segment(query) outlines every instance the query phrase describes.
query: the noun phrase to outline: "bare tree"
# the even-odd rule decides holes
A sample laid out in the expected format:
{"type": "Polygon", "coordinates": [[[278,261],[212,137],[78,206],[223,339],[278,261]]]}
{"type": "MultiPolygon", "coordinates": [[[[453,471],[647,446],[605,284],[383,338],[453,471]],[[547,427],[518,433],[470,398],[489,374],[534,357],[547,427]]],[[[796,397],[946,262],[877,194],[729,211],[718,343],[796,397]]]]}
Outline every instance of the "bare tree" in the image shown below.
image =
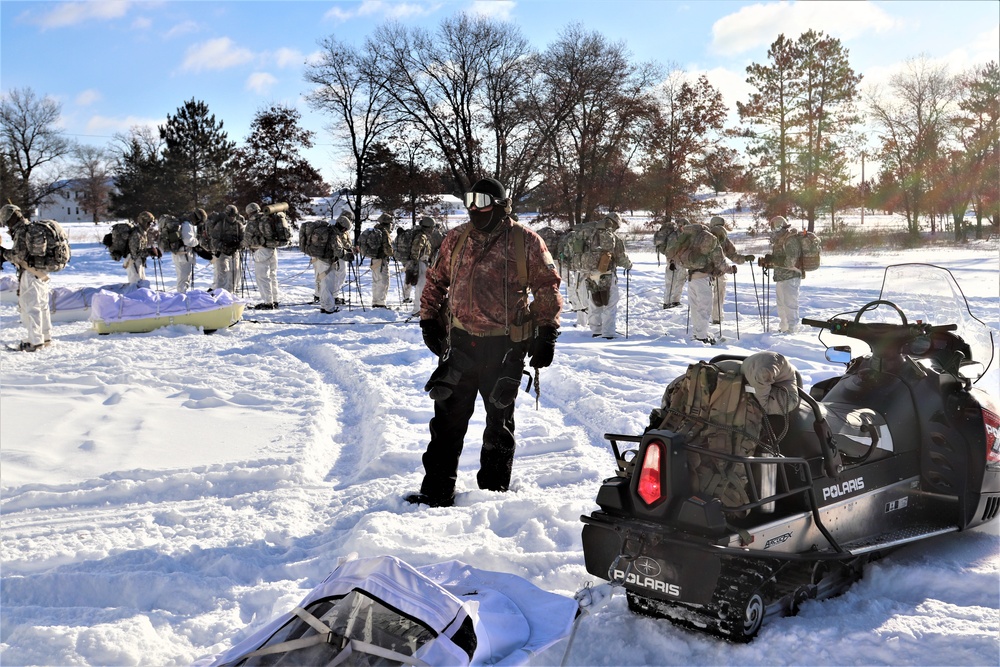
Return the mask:
{"type": "Polygon", "coordinates": [[[329,36],[321,42],[322,54],[319,61],[306,68],[305,79],[316,87],[306,96],[309,105],[332,116],[337,120],[329,126],[331,133],[344,144],[350,153],[353,172],[353,183],[348,184],[352,201],[350,207],[355,213],[355,239],[360,233],[361,224],[370,213],[365,204],[369,186],[366,179],[377,147],[398,123],[398,119],[390,112],[393,98],[387,88],[378,52],[364,54],[329,36]]]}
{"type": "Polygon", "coordinates": [[[80,208],[92,215],[92,220],[95,224],[107,215],[109,208],[109,195],[111,188],[111,178],[109,168],[109,152],[104,148],[81,144],[76,147],[73,153],[73,166],[74,177],[79,186],[79,190],[83,193],[79,202],[80,208]]]}
{"type": "Polygon", "coordinates": [[[625,174],[635,157],[639,142],[640,130],[653,114],[649,89],[660,73],[654,65],[633,65],[624,43],[610,43],[599,33],[585,31],[580,24],[569,25],[539,59],[544,94],[543,108],[565,116],[552,135],[542,173],[543,182],[538,199],[556,215],[567,218],[572,226],[592,217],[600,206],[621,207],[622,203],[613,201],[625,180],[625,174]]]}
{"type": "Polygon", "coordinates": [[[942,142],[948,131],[949,112],[956,92],[955,79],[949,75],[945,67],[932,65],[924,56],[906,61],[905,70],[890,77],[888,92],[876,88],[869,96],[868,104],[872,118],[880,129],[881,153],[884,168],[893,172],[894,178],[900,185],[901,204],[906,215],[909,233],[919,235],[921,214],[925,215],[932,210],[928,195],[932,185],[932,175],[942,142]]]}
{"type": "Polygon", "coordinates": [[[367,44],[370,60],[385,81],[386,90],[393,98],[399,117],[426,134],[454,179],[456,192],[464,192],[480,177],[488,175],[507,183],[510,194],[516,198],[527,181],[532,162],[537,162],[537,144],[528,133],[530,119],[522,112],[521,104],[531,73],[526,61],[531,55],[528,43],[516,26],[485,18],[461,14],[443,21],[435,33],[390,22],[379,27],[367,44]]]}
{"type": "Polygon", "coordinates": [[[7,160],[11,176],[2,185],[4,199],[9,199],[27,211],[34,210],[51,195],[61,188],[56,173],[46,170],[71,153],[74,144],[57,130],[57,124],[62,107],[57,102],[49,98],[41,98],[30,88],[14,88],[3,97],[0,107],[0,143],[7,160]]]}

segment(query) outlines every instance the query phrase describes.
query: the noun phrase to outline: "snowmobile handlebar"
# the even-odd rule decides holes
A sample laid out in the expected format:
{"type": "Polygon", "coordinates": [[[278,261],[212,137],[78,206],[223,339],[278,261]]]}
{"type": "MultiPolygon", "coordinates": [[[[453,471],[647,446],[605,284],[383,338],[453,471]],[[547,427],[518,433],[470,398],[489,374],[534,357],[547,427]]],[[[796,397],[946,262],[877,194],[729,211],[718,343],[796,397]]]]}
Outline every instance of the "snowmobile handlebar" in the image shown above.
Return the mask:
{"type": "Polygon", "coordinates": [[[933,325],[920,321],[909,323],[902,311],[893,302],[878,300],[867,304],[859,310],[853,320],[835,317],[828,320],[820,320],[805,318],[801,320],[802,324],[823,329],[835,334],[859,340],[869,345],[875,358],[884,358],[900,357],[904,354],[921,357],[930,354],[936,356],[944,349],[953,349],[962,353],[965,359],[971,359],[971,350],[958,335],[940,335],[958,330],[957,324],[933,325]],[[862,314],[879,305],[887,305],[896,311],[901,319],[901,323],[881,322],[863,322],[859,320],[862,314]],[[940,344],[930,345],[931,338],[940,341],[940,344]]]}

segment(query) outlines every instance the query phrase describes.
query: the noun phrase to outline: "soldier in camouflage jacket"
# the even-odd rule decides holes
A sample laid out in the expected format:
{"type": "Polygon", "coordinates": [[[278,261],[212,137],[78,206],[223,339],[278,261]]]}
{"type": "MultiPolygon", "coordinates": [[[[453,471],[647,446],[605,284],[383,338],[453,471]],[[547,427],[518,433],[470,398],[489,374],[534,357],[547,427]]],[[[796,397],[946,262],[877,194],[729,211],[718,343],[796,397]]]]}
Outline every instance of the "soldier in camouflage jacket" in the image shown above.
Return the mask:
{"type": "Polygon", "coordinates": [[[513,412],[527,354],[534,369],[548,366],[552,361],[562,305],[559,274],[544,243],[536,233],[514,222],[505,187],[494,179],[481,179],[465,197],[471,221],[456,228],[445,237],[434,265],[428,270],[421,299],[420,322],[425,344],[441,359],[427,386],[435,403],[435,413],[430,423],[431,438],[423,458],[425,473],[419,493],[408,495],[406,501],[446,507],[453,504],[460,454],[478,396],[482,396],[486,417],[478,480],[478,488],[506,492],[510,482],[515,445],[513,412]],[[522,284],[519,265],[525,269],[526,286],[522,284]]]}

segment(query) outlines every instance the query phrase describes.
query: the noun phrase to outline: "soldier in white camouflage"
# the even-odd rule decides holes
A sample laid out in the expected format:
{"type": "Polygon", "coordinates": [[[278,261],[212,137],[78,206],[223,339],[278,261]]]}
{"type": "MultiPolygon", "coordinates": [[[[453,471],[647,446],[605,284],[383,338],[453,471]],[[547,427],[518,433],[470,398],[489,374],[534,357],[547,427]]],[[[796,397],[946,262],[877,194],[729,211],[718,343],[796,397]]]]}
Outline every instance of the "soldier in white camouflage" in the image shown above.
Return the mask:
{"type": "MultiPolygon", "coordinates": [[[[737,270],[736,265],[754,260],[754,255],[740,254],[728,236],[727,223],[721,216],[713,216],[710,221],[710,228],[712,232],[718,239],[724,256],[733,263],[729,268],[734,275],[737,270]]],[[[713,292],[712,323],[717,325],[724,321],[724,304],[729,274],[725,272],[715,277],[713,292]]]]}
{"type": "Polygon", "coordinates": [[[797,240],[797,233],[784,216],[775,216],[770,220],[771,232],[771,253],[765,256],[761,266],[772,270],[772,278],[775,284],[776,305],[779,318],[779,332],[784,333],[795,333],[800,329],[799,308],[799,292],[803,273],[799,265],[801,247],[797,240]]]}
{"type": "Polygon", "coordinates": [[[18,349],[22,351],[33,352],[51,343],[51,315],[49,307],[50,283],[48,272],[32,266],[27,245],[27,234],[28,220],[24,218],[19,207],[11,203],[0,208],[0,226],[6,227],[12,240],[12,248],[0,248],[0,264],[7,260],[17,268],[18,278],[18,302],[21,322],[27,333],[27,339],[21,342],[18,349]]]}
{"type": "Polygon", "coordinates": [[[623,240],[616,233],[622,222],[621,215],[613,211],[597,224],[594,229],[586,234],[586,254],[583,267],[586,272],[586,285],[589,299],[588,308],[588,323],[593,336],[611,340],[616,336],[617,310],[620,299],[620,290],[618,284],[617,268],[622,268],[628,272],[633,266],[626,252],[623,240]]]}

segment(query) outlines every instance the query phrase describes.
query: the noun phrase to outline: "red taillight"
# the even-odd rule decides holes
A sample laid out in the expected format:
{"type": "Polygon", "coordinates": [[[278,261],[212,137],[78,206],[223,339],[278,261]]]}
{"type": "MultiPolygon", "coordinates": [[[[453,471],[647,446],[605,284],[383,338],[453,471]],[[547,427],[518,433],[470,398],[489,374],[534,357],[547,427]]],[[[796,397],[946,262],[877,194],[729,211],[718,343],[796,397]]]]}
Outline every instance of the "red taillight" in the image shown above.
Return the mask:
{"type": "Polygon", "coordinates": [[[986,459],[988,464],[1000,463],[1000,416],[989,410],[983,408],[982,412],[984,424],[986,440],[986,459]]]}
{"type": "Polygon", "coordinates": [[[663,491],[661,481],[661,464],[663,453],[663,444],[658,441],[653,441],[648,444],[641,466],[637,490],[638,494],[647,505],[651,505],[661,499],[663,491]]]}

